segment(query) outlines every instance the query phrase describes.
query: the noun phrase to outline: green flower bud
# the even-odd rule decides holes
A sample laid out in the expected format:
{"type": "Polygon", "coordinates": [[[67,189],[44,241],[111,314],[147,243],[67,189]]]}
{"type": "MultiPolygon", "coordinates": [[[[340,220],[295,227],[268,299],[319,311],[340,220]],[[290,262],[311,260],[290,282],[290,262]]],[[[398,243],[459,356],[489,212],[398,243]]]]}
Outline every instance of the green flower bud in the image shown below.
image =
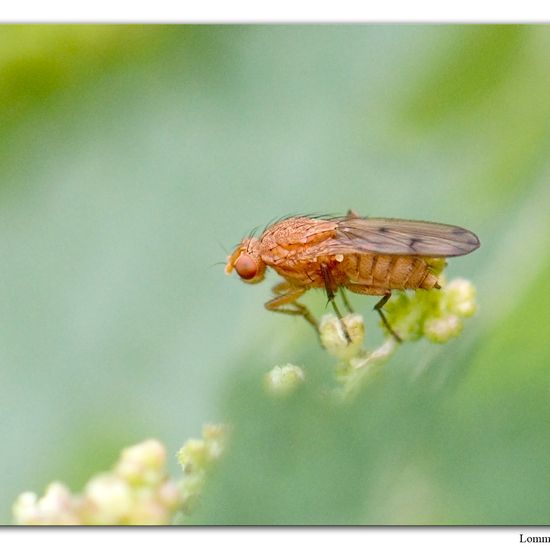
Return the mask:
{"type": "Polygon", "coordinates": [[[205,468],[208,463],[208,451],[206,443],[202,440],[196,439],[188,439],[185,444],[178,452],[177,457],[185,472],[190,473],[205,468]]]}
{"type": "Polygon", "coordinates": [[[187,441],[177,454],[178,460],[184,472],[184,477],[180,485],[183,505],[183,509],[184,513],[190,513],[193,509],[202,491],[208,471],[222,453],[225,445],[227,430],[223,425],[206,425],[203,429],[203,439],[191,439],[187,441]]]}

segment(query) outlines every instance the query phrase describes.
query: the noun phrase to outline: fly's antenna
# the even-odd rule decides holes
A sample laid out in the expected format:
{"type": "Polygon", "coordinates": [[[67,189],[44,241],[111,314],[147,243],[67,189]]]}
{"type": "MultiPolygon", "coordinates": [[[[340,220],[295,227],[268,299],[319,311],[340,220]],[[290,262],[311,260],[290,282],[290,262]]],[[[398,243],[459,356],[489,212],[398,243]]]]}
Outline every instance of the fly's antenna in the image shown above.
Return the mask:
{"type": "Polygon", "coordinates": [[[217,243],[226,255],[229,255],[229,253],[228,251],[221,241],[217,240],[216,241],[217,243]]]}
{"type": "MultiPolygon", "coordinates": [[[[230,255],[227,249],[220,240],[216,239],[216,241],[219,246],[223,251],[226,257],[230,255]]],[[[217,261],[209,266],[209,269],[219,265],[226,265],[226,261],[217,261]]]]}

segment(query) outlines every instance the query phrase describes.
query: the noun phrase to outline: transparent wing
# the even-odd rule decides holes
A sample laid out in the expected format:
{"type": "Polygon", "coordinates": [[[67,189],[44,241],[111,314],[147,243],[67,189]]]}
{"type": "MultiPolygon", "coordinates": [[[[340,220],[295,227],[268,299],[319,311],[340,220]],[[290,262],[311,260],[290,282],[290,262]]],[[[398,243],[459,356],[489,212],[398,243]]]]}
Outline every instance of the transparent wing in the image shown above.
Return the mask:
{"type": "Polygon", "coordinates": [[[470,231],[457,226],[421,221],[416,221],[386,218],[362,218],[355,215],[349,215],[336,221],[336,234],[327,246],[329,253],[356,253],[360,252],[396,255],[408,255],[432,257],[450,257],[468,254],[478,248],[480,244],[477,236],[470,231]]]}

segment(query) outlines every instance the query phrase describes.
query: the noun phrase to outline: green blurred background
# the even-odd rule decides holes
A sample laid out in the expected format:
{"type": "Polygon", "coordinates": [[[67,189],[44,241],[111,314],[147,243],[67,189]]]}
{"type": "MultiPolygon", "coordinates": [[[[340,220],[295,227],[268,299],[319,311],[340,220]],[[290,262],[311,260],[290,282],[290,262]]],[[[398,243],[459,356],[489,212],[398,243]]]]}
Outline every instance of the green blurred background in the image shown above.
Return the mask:
{"type": "MultiPolygon", "coordinates": [[[[296,26],[0,26],[0,433],[0,521],[8,524],[12,500],[24,489],[42,493],[47,483],[58,478],[77,491],[92,474],[111,466],[122,447],[155,436],[168,446],[171,472],[179,475],[174,453],[187,438],[199,436],[204,422],[230,421],[235,426],[230,450],[211,480],[194,521],[201,523],[550,523],[550,28],[545,26],[296,26]],[[343,213],[350,207],[366,215],[424,219],[464,225],[480,235],[481,250],[450,262],[448,275],[469,277],[478,287],[480,310],[459,339],[442,347],[425,343],[404,345],[383,373],[350,407],[336,408],[319,398],[319,388],[329,381],[333,360],[321,351],[312,331],[303,321],[265,312],[270,283],[250,287],[224,275],[222,265],[215,265],[250,229],[286,214],[309,212],[343,213]],[[274,364],[303,364],[311,383],[288,400],[271,402],[260,389],[262,377],[274,364]]],[[[371,308],[376,298],[353,297],[354,306],[366,315],[369,343],[375,345],[383,336],[371,308]]],[[[309,296],[306,301],[321,313],[324,297],[309,296]]]]}

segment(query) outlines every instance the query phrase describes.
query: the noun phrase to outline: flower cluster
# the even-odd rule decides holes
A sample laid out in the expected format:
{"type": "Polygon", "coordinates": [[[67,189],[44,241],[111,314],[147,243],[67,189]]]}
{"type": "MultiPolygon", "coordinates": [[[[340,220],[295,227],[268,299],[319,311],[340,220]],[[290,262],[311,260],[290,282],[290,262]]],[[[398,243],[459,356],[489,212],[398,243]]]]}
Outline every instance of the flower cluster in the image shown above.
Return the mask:
{"type": "Polygon", "coordinates": [[[181,506],[182,500],[181,492],[177,483],[169,479],[166,472],[166,450],[157,440],[148,440],[137,445],[124,449],[119,460],[111,471],[96,475],[88,483],[81,494],[72,494],[66,486],[59,482],[53,482],[47,488],[43,497],[39,498],[35,493],[25,492],[18,497],[13,506],[13,512],[15,523],[23,525],[143,525],[168,524],[176,510],[181,506]]]}
{"type": "Polygon", "coordinates": [[[463,319],[472,316],[476,310],[476,293],[475,288],[469,280],[459,278],[453,280],[437,291],[424,291],[420,290],[413,293],[401,293],[394,299],[389,301],[385,308],[388,321],[397,334],[404,340],[416,340],[423,337],[435,343],[444,343],[460,334],[463,327],[463,319]]]}
{"type": "MultiPolygon", "coordinates": [[[[475,289],[472,283],[464,279],[455,279],[446,285],[440,275],[442,286],[441,290],[425,291],[420,290],[412,293],[400,293],[387,303],[384,309],[389,324],[402,341],[413,341],[423,337],[435,343],[443,343],[459,335],[463,327],[463,319],[472,315],[476,312],[475,289]]],[[[365,331],[363,319],[359,314],[348,314],[340,321],[336,316],[329,314],[323,317],[320,324],[320,336],[322,344],[329,354],[340,360],[335,369],[337,376],[342,384],[341,392],[345,397],[352,391],[356,391],[360,381],[364,381],[376,368],[386,363],[398,346],[397,340],[389,333],[384,343],[374,351],[368,351],[363,348],[365,331]]]]}
{"type": "Polygon", "coordinates": [[[181,485],[183,504],[183,512],[188,515],[194,508],[203,488],[208,472],[221,455],[226,445],[227,429],[224,425],[214,425],[210,424],[203,428],[203,439],[189,439],[180,450],[177,455],[178,460],[184,472],[184,476],[181,485]]]}

